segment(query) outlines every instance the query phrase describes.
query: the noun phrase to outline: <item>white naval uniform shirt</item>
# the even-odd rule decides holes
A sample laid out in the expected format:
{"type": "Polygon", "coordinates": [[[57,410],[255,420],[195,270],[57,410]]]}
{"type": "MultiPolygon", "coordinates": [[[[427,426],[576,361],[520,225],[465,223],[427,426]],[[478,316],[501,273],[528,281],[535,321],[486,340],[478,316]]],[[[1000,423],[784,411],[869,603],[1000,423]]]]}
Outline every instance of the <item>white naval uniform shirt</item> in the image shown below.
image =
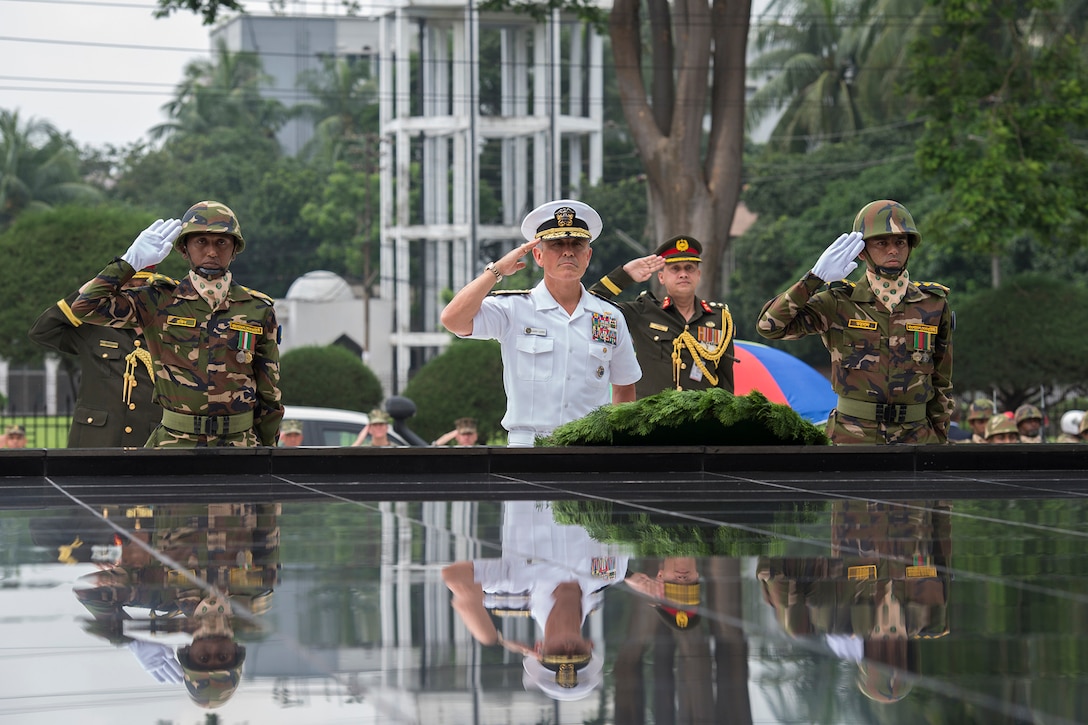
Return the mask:
{"type": "Polygon", "coordinates": [[[491,608],[497,602],[508,602],[511,595],[527,596],[531,615],[542,631],[554,602],[554,590],[560,584],[573,581],[579,584],[582,594],[582,621],[602,603],[603,589],[625,580],[629,559],[620,546],[594,541],[583,527],[556,523],[549,502],[515,501],[503,503],[502,555],[500,559],[473,559],[474,579],[485,591],[485,607],[491,608]]]}
{"type": "Polygon", "coordinates": [[[510,434],[511,444],[532,445],[532,436],[548,434],[558,426],[582,417],[600,406],[611,402],[610,385],[628,385],[638,381],[642,374],[622,312],[612,304],[590,294],[583,288],[577,308],[570,316],[554,299],[542,281],[528,293],[500,294],[487,296],[473,319],[472,339],[497,339],[501,345],[507,410],[501,424],[510,434]]]}

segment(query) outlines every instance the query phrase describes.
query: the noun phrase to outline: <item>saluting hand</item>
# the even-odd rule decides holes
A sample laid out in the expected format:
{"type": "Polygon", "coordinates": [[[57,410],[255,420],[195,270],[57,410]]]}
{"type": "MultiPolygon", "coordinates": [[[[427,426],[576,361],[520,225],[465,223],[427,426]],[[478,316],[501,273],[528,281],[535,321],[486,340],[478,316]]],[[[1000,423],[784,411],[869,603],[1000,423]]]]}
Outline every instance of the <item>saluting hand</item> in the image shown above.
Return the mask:
{"type": "Polygon", "coordinates": [[[854,261],[865,248],[865,241],[863,235],[859,232],[853,232],[840,235],[822,254],[812,269],[813,275],[826,282],[837,281],[843,279],[857,268],[858,264],[854,261]]]}
{"type": "Polygon", "coordinates": [[[174,242],[180,233],[182,222],[176,219],[159,219],[154,222],[135,239],[130,247],[120,258],[125,261],[138,271],[157,264],[161,262],[168,256],[174,242]]]}
{"type": "Polygon", "coordinates": [[[504,276],[509,276],[525,268],[528,264],[522,259],[535,247],[540,243],[540,239],[525,242],[509,252],[495,263],[495,268],[504,276]]]}
{"type": "Polygon", "coordinates": [[[655,273],[664,268],[666,261],[664,257],[654,254],[644,257],[632,260],[627,263],[623,266],[623,270],[631,277],[634,282],[643,282],[647,280],[655,273]]]}

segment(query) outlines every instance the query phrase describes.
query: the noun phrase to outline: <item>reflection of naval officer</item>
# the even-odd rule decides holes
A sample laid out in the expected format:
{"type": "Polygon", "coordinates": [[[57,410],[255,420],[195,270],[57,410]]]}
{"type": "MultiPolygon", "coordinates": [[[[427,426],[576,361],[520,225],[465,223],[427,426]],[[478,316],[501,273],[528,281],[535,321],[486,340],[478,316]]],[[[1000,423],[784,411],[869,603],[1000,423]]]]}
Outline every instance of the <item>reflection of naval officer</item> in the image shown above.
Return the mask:
{"type": "MultiPolygon", "coordinates": [[[[80,385],[67,444],[67,448],[110,447],[142,447],[161,419],[162,409],[153,401],[152,360],[140,331],[87,325],[73,315],[69,306],[79,295],[78,290],[43,312],[28,331],[30,339],[47,348],[68,355],[79,356],[80,385]]],[[[146,280],[160,275],[145,271],[137,273],[127,287],[143,285],[146,280]]]]}
{"type": "Polygon", "coordinates": [[[761,558],[758,569],[765,601],[774,607],[780,625],[792,636],[823,635],[835,654],[858,664],[858,685],[863,694],[878,702],[895,702],[909,694],[912,684],[902,673],[917,671],[917,640],[941,637],[949,632],[947,613],[951,540],[949,507],[942,502],[916,502],[911,505],[852,501],[833,505],[832,557],[794,558],[761,558]]]}
{"type": "Polygon", "coordinates": [[[453,606],[477,641],[486,645],[499,645],[523,655],[525,687],[535,687],[556,700],[578,700],[588,695],[601,683],[603,660],[591,641],[581,635],[585,618],[601,604],[604,589],[624,580],[628,559],[617,547],[594,541],[582,527],[556,524],[549,503],[520,501],[504,503],[501,558],[457,562],[443,569],[443,578],[453,593],[453,606]],[[533,647],[504,639],[491,618],[491,613],[533,617],[542,635],[533,647]]]}

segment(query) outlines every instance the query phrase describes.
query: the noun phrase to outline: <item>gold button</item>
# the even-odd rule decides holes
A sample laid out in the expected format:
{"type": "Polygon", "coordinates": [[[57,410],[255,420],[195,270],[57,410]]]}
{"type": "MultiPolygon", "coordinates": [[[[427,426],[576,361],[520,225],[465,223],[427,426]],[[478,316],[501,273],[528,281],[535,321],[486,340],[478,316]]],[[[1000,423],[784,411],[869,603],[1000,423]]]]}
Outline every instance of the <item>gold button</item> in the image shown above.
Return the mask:
{"type": "Polygon", "coordinates": [[[100,356],[105,359],[109,356],[105,353],[104,353],[100,356]]]}
{"type": "Polygon", "coordinates": [[[86,421],[88,424],[93,423],[93,417],[88,417],[86,421]]]}
{"type": "Polygon", "coordinates": [[[126,426],[125,429],[125,433],[132,433],[132,427],[130,426],[126,426]]]}
{"type": "Polygon", "coordinates": [[[129,409],[132,410],[134,410],[136,406],[135,404],[131,403],[129,405],[129,409]]]}

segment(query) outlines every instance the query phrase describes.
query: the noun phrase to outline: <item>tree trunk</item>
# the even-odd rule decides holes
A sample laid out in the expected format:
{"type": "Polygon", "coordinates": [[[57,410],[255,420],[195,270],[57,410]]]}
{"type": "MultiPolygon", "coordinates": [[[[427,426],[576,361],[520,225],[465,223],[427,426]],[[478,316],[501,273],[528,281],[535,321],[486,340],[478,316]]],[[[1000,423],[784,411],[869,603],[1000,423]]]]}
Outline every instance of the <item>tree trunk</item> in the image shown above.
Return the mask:
{"type": "Polygon", "coordinates": [[[661,3],[651,3],[650,67],[655,69],[652,81],[655,95],[651,104],[641,72],[641,48],[639,0],[616,0],[609,20],[618,87],[628,125],[644,162],[648,183],[650,221],[657,237],[654,244],[677,234],[691,234],[704,245],[703,273],[699,293],[703,298],[718,298],[725,285],[723,272],[730,242],[729,232],[739,197],[744,131],[745,60],[751,0],[676,0],[672,19],[661,3]],[[704,145],[704,127],[709,112],[710,133],[704,145]]]}

